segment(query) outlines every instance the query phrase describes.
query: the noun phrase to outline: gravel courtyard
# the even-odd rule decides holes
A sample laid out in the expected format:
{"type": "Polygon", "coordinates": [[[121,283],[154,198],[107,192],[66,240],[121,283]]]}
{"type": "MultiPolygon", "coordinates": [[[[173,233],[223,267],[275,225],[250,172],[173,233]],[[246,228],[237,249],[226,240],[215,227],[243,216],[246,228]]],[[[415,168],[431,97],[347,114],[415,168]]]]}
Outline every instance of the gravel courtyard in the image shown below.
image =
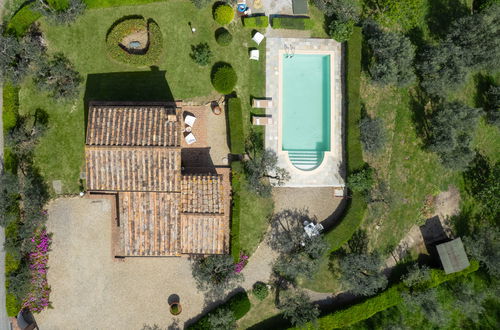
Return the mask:
{"type": "Polygon", "coordinates": [[[49,259],[49,283],[52,287],[51,299],[54,309],[50,309],[36,316],[40,329],[62,330],[73,329],[102,329],[139,330],[146,324],[152,325],[156,323],[164,328],[172,324],[175,318],[169,312],[167,300],[171,294],[179,294],[183,311],[177,318],[181,327],[185,321],[199,314],[205,305],[203,295],[197,291],[195,283],[191,275],[191,268],[188,258],[129,258],[124,261],[116,260],[111,256],[111,207],[108,200],[80,198],[66,198],[56,200],[49,205],[48,230],[54,233],[52,248],[49,259]]]}

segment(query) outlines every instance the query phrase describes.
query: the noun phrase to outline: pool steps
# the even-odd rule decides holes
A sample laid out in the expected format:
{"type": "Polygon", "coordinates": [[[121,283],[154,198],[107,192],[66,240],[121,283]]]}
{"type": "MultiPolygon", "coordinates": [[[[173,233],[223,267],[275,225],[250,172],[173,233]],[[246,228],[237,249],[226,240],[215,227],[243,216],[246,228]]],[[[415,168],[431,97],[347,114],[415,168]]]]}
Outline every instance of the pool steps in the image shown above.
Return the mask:
{"type": "Polygon", "coordinates": [[[323,151],[311,151],[299,150],[297,151],[288,151],[288,156],[293,165],[299,169],[304,170],[311,170],[315,168],[320,165],[323,159],[324,153],[323,151]]]}

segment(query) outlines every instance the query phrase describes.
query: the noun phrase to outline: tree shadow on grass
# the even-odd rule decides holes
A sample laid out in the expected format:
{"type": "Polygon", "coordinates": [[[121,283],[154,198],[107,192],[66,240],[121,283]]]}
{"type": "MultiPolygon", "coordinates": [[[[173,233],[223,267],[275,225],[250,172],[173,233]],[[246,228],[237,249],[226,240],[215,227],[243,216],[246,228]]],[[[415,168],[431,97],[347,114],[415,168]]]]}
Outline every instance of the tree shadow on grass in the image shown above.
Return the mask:
{"type": "Polygon", "coordinates": [[[144,102],[151,102],[158,103],[173,102],[174,98],[166,79],[166,71],[161,71],[152,66],[151,71],[121,72],[94,74],[87,75],[84,99],[85,130],[87,126],[88,107],[91,102],[112,102],[121,103],[144,102]]]}
{"type": "Polygon", "coordinates": [[[484,109],[489,107],[489,101],[486,93],[487,93],[490,88],[495,85],[494,79],[490,76],[482,73],[479,73],[474,76],[474,81],[476,86],[476,90],[474,96],[474,104],[476,107],[480,107],[484,109]]]}
{"type": "Polygon", "coordinates": [[[452,22],[461,17],[465,16],[469,14],[469,9],[459,0],[433,0],[429,2],[429,9],[426,18],[430,33],[437,38],[443,38],[447,33],[452,22]]]}
{"type": "Polygon", "coordinates": [[[417,89],[410,93],[410,98],[409,105],[412,112],[412,119],[417,135],[424,141],[424,147],[427,143],[429,135],[429,130],[427,117],[426,112],[426,107],[428,103],[428,100],[426,96],[422,91],[417,89]]]}

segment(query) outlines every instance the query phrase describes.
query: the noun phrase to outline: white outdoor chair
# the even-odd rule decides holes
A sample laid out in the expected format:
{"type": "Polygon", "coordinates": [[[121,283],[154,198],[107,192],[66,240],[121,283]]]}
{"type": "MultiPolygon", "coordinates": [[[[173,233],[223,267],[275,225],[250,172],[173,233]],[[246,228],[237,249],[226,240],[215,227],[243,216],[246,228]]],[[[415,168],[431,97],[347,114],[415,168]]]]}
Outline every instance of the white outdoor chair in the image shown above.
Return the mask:
{"type": "Polygon", "coordinates": [[[272,99],[253,99],[252,106],[255,108],[271,108],[273,107],[273,103],[272,99]]]}
{"type": "Polygon", "coordinates": [[[252,40],[256,42],[257,45],[261,45],[260,44],[263,40],[265,38],[263,34],[259,32],[255,32],[254,37],[253,35],[252,40]]]}
{"type": "Polygon", "coordinates": [[[259,50],[251,50],[250,53],[250,59],[253,60],[257,60],[258,62],[259,58],[259,50]]]}
{"type": "Polygon", "coordinates": [[[188,145],[192,144],[196,142],[196,140],[195,136],[191,133],[189,133],[185,138],[185,140],[188,145]]]}
{"type": "Polygon", "coordinates": [[[185,124],[191,127],[193,127],[194,124],[196,120],[196,117],[189,115],[187,115],[184,120],[185,124]]]}

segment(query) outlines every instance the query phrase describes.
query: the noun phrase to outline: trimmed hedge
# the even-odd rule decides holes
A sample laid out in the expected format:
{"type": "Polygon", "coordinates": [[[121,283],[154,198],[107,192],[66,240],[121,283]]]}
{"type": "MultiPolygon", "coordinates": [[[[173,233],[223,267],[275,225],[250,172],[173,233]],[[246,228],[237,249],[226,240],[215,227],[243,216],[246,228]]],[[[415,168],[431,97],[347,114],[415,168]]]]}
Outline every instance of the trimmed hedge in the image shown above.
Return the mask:
{"type": "MultiPolygon", "coordinates": [[[[361,57],[362,32],[360,27],[356,27],[351,38],[347,43],[347,52],[346,57],[347,61],[346,78],[347,91],[346,132],[347,136],[346,140],[347,158],[347,174],[349,174],[365,165],[363,158],[362,149],[360,138],[359,121],[361,118],[360,93],[361,57]]],[[[349,240],[362,223],[367,208],[367,204],[364,196],[360,193],[353,193],[349,200],[343,215],[338,225],[333,229],[325,234],[325,239],[330,243],[330,251],[334,251],[338,249],[349,240]]]]}
{"type": "MultiPolygon", "coordinates": [[[[404,302],[400,294],[404,292],[409,292],[409,288],[402,283],[398,283],[381,293],[360,303],[345,309],[331,313],[318,319],[316,324],[307,324],[306,329],[314,329],[318,328],[325,329],[343,328],[369,318],[377,313],[404,302]]],[[[443,283],[462,276],[465,276],[478,270],[480,264],[473,259],[469,267],[459,272],[447,275],[442,269],[431,269],[431,280],[427,282],[424,289],[434,288],[443,283]]]]}
{"type": "Polygon", "coordinates": [[[244,27],[251,28],[267,28],[269,25],[269,20],[268,16],[253,16],[249,17],[244,17],[243,19],[243,23],[244,27]]]}
{"type": "Polygon", "coordinates": [[[225,25],[229,24],[234,18],[235,14],[235,12],[231,5],[221,3],[221,4],[216,7],[213,12],[213,17],[216,22],[221,25],[225,25]]]}
{"type": "Polygon", "coordinates": [[[231,254],[233,257],[235,263],[239,261],[241,247],[240,242],[240,217],[241,203],[240,199],[241,185],[241,175],[243,175],[243,167],[240,161],[232,161],[231,164],[231,178],[232,196],[231,219],[231,254]]]}
{"type": "Polygon", "coordinates": [[[209,316],[215,313],[220,309],[228,309],[233,312],[235,319],[238,320],[242,318],[251,308],[251,304],[248,297],[247,293],[243,291],[244,292],[239,292],[233,296],[226,302],[220,305],[211,311],[201,318],[196,322],[186,327],[188,329],[198,330],[205,329],[211,329],[209,322],[209,316]]]}
{"type": "Polygon", "coordinates": [[[19,103],[19,88],[10,83],[6,82],[3,87],[3,110],[2,114],[4,135],[12,128],[16,125],[18,115],[19,103]]]}
{"type": "Polygon", "coordinates": [[[235,86],[237,81],[237,77],[236,73],[232,67],[232,66],[227,63],[219,63],[221,62],[215,64],[213,68],[212,67],[211,80],[212,84],[216,91],[223,94],[230,94],[233,90],[235,86]]]}
{"type": "Polygon", "coordinates": [[[230,144],[230,150],[232,154],[243,154],[245,151],[245,138],[243,128],[243,122],[241,102],[240,98],[230,98],[228,101],[228,112],[230,144]]]}
{"type": "Polygon", "coordinates": [[[310,30],[314,27],[314,22],[308,17],[274,17],[271,22],[273,29],[287,29],[306,30],[310,30]]]}
{"type": "Polygon", "coordinates": [[[110,57],[120,62],[127,64],[139,66],[149,66],[157,63],[162,53],[162,46],[163,40],[161,31],[158,25],[151,19],[146,20],[141,17],[136,18],[122,19],[118,20],[111,28],[106,37],[107,51],[110,57]],[[134,54],[127,51],[120,46],[121,40],[129,34],[142,29],[148,29],[149,46],[144,54],[134,54]]]}
{"type": "Polygon", "coordinates": [[[33,10],[34,3],[30,3],[19,10],[11,19],[7,25],[6,31],[8,34],[12,34],[18,36],[23,36],[28,30],[32,24],[42,16],[40,12],[33,10]]]}
{"type": "Polygon", "coordinates": [[[157,2],[163,2],[168,0],[84,0],[84,1],[87,6],[87,8],[99,8],[116,7],[121,6],[140,5],[157,2]]]}
{"type": "Polygon", "coordinates": [[[233,37],[229,31],[224,28],[219,28],[215,33],[215,38],[217,43],[222,46],[226,46],[232,43],[233,37]]]}

